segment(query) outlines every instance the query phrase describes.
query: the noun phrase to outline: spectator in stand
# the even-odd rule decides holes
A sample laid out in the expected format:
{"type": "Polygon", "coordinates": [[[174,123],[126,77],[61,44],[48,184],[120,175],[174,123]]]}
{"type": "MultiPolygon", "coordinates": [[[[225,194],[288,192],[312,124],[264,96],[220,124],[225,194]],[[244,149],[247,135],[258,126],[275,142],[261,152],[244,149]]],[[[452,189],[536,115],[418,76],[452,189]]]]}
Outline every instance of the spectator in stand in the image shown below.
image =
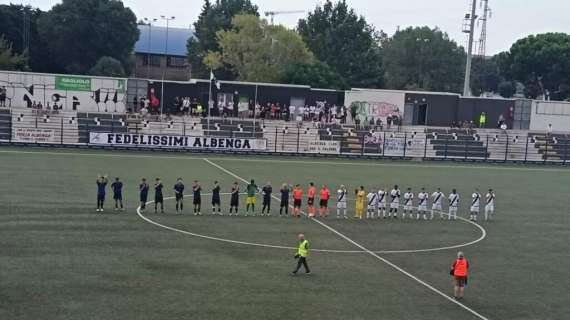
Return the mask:
{"type": "Polygon", "coordinates": [[[295,120],[295,115],[296,107],[294,105],[290,105],[289,107],[288,116],[288,120],[291,121],[295,121],[296,119],[295,120]]]}
{"type": "Polygon", "coordinates": [[[42,108],[43,110],[43,106],[41,102],[38,102],[37,107],[37,109],[41,110],[42,108]]]}
{"type": "Polygon", "coordinates": [[[502,128],[502,126],[505,122],[505,118],[503,114],[500,114],[500,115],[498,119],[498,128],[502,128]]]}
{"type": "Polygon", "coordinates": [[[255,112],[255,105],[253,100],[249,100],[248,107],[248,117],[250,118],[254,118],[255,112]]]}
{"type": "Polygon", "coordinates": [[[316,111],[316,106],[310,106],[309,109],[309,115],[308,115],[311,121],[314,120],[316,111]]]}
{"type": "Polygon", "coordinates": [[[331,116],[331,120],[334,122],[336,122],[337,116],[337,106],[335,105],[333,105],[330,110],[331,116]]]}
{"type": "Polygon", "coordinates": [[[553,128],[551,123],[549,123],[547,127],[547,137],[550,137],[551,136],[553,132],[553,128]]]}
{"type": "Polygon", "coordinates": [[[391,114],[389,115],[388,116],[386,120],[387,125],[387,129],[390,130],[391,128],[393,119],[391,114]]]}
{"type": "Polygon", "coordinates": [[[7,90],[5,86],[1,86],[3,87],[0,87],[0,107],[6,107],[5,101],[6,101],[7,94],[7,90]]]}

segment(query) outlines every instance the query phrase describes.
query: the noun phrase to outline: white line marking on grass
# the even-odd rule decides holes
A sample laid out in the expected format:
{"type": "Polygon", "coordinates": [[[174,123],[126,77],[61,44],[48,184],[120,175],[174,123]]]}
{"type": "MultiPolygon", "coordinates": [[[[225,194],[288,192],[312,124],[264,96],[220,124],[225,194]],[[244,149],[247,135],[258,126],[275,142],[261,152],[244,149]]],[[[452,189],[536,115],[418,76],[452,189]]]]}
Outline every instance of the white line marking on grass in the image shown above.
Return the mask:
{"type": "MultiPolygon", "coordinates": [[[[243,245],[281,249],[294,250],[297,248],[284,246],[259,243],[248,242],[216,237],[210,236],[176,228],[161,224],[143,215],[140,206],[138,206],[136,211],[139,216],[144,220],[156,226],[169,230],[205,239],[243,245]]],[[[450,246],[433,248],[421,249],[395,250],[374,250],[373,253],[386,254],[409,253],[431,252],[447,250],[465,247],[475,244],[483,240],[486,236],[486,232],[484,228],[466,219],[459,217],[461,219],[478,227],[481,231],[481,236],[477,239],[466,243],[450,246]]],[[[352,254],[357,253],[366,253],[365,251],[359,250],[348,250],[320,249],[316,248],[311,250],[315,252],[352,254]]],[[[175,197],[167,197],[163,200],[170,200],[175,199],[175,197]]],[[[153,201],[148,201],[147,206],[155,202],[153,201]]],[[[202,195],[210,195],[206,193],[202,195]]],[[[221,193],[226,195],[229,193],[221,193]]]]}
{"type": "MultiPolygon", "coordinates": [[[[309,219],[313,221],[327,229],[362,250],[410,278],[439,295],[474,315],[482,320],[490,320],[474,310],[452,298],[426,282],[420,279],[388,260],[371,251],[335,229],[329,226],[323,222],[313,218],[309,219]]],[[[238,179],[247,183],[247,181],[236,174],[220,166],[205,158],[204,159],[205,161],[224,172],[238,179]]]]}
{"type": "MultiPolygon", "coordinates": [[[[471,166],[461,165],[439,165],[427,164],[429,161],[418,163],[381,163],[363,160],[362,162],[342,162],[338,159],[332,158],[328,161],[295,160],[261,159],[248,159],[236,157],[221,157],[215,161],[265,162],[289,164],[326,165],[357,166],[401,167],[411,167],[451,169],[455,168],[459,169],[498,170],[521,171],[552,172],[563,172],[570,173],[570,169],[562,169],[554,167],[545,168],[527,167],[514,167],[502,164],[493,164],[491,163],[487,166],[479,166],[475,165],[471,166]]],[[[138,154],[107,154],[92,152],[94,153],[68,152],[32,151],[8,150],[0,150],[0,153],[11,154],[38,154],[58,156],[85,156],[89,157],[130,158],[166,159],[181,160],[202,160],[199,155],[177,156],[152,155],[138,154]]],[[[116,150],[123,152],[123,150],[116,150]]]]}

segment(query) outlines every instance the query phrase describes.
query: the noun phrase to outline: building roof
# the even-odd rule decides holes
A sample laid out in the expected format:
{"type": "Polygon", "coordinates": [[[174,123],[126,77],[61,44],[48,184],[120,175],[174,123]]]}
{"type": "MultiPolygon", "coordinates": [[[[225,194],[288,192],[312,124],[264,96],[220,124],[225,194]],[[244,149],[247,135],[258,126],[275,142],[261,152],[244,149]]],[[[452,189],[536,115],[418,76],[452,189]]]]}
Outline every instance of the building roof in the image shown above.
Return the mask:
{"type": "MultiPolygon", "coordinates": [[[[136,43],[134,49],[135,53],[149,54],[158,54],[162,55],[165,53],[166,43],[166,27],[156,26],[149,27],[149,25],[137,25],[140,32],[139,40],[136,43]],[[150,41],[150,47],[149,44],[149,39],[150,41]]],[[[168,48],[167,55],[184,57],[187,56],[187,41],[190,37],[194,37],[193,33],[190,29],[169,27],[168,30],[168,48]]]]}

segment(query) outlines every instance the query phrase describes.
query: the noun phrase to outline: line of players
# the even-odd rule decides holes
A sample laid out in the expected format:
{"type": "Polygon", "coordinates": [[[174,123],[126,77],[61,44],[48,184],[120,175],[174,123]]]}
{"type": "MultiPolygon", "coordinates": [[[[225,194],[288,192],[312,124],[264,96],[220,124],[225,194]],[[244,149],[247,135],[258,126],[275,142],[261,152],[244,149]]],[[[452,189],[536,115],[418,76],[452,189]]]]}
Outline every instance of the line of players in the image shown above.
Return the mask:
{"type": "MultiPolygon", "coordinates": [[[[398,213],[401,203],[401,198],[403,198],[403,204],[402,219],[405,219],[408,214],[410,218],[414,218],[414,209],[416,219],[433,220],[435,213],[439,213],[440,219],[444,219],[445,214],[448,220],[456,220],[460,202],[460,196],[456,189],[453,189],[447,198],[440,188],[435,191],[431,195],[426,192],[424,187],[417,195],[417,206],[414,206],[415,195],[409,187],[402,197],[399,187],[395,185],[393,189],[388,193],[386,189],[382,189],[377,192],[371,191],[366,195],[367,207],[366,218],[379,218],[398,218],[398,213]],[[444,198],[448,204],[448,212],[444,214],[443,205],[444,198]],[[430,199],[431,197],[431,209],[428,209],[430,199]]],[[[481,202],[484,200],[484,214],[485,220],[492,219],[495,211],[495,202],[496,196],[493,190],[489,189],[484,199],[478,189],[471,195],[470,209],[469,216],[471,221],[476,221],[480,212],[481,202]]],[[[355,191],[357,204],[356,205],[356,218],[363,219],[363,206],[358,203],[364,199],[364,187],[360,187],[360,189],[355,191]]]]}
{"type": "MultiPolygon", "coordinates": [[[[399,188],[396,184],[389,194],[385,188],[378,191],[369,191],[367,195],[363,186],[355,190],[355,219],[363,219],[366,206],[366,218],[392,218],[397,219],[402,196],[399,188]]],[[[437,211],[441,219],[445,218],[442,202],[446,198],[439,188],[431,194],[431,210],[428,210],[429,195],[423,187],[417,195],[418,205],[414,206],[415,195],[409,187],[403,196],[403,205],[402,218],[405,219],[407,214],[412,218],[416,208],[416,219],[433,219],[437,211]]],[[[250,213],[255,216],[256,195],[261,192],[263,199],[263,204],[261,215],[270,215],[273,188],[268,181],[260,190],[253,179],[246,185],[246,216],[250,213]]],[[[289,183],[284,183],[280,190],[280,215],[289,215],[289,201],[291,193],[293,200],[293,216],[300,217],[302,208],[303,190],[300,184],[293,186],[289,183]]],[[[347,211],[348,192],[345,186],[341,185],[337,192],[337,218],[348,218],[347,211]]],[[[328,203],[331,196],[329,188],[324,184],[319,191],[319,217],[328,217],[329,213],[328,203]]],[[[454,188],[447,198],[448,204],[448,220],[456,220],[460,201],[460,196],[454,188]]],[[[164,201],[163,190],[164,186],[160,178],[156,178],[154,185],[154,212],[158,213],[158,206],[164,214],[164,201]]],[[[102,212],[105,198],[105,189],[109,179],[105,176],[97,176],[97,212],[102,212]]],[[[307,217],[317,217],[315,205],[317,190],[312,181],[307,188],[307,217]]],[[[211,188],[212,214],[221,214],[221,187],[216,180],[211,188]]],[[[123,198],[122,194],[123,184],[117,176],[111,186],[115,203],[115,210],[123,210],[123,198]]],[[[240,187],[238,182],[234,182],[231,189],[229,215],[238,215],[239,205],[240,187]]],[[[184,207],[184,196],[185,186],[182,178],[178,178],[174,188],[177,212],[182,212],[184,207]]],[[[194,214],[201,215],[201,204],[202,188],[199,181],[195,180],[192,187],[194,214]]],[[[479,214],[482,197],[478,189],[471,196],[470,215],[470,220],[476,221],[479,214]]],[[[142,178],[139,189],[140,210],[145,211],[150,187],[146,178],[142,178]]],[[[491,219],[494,212],[495,193],[490,188],[485,197],[485,220],[491,219]]]]}

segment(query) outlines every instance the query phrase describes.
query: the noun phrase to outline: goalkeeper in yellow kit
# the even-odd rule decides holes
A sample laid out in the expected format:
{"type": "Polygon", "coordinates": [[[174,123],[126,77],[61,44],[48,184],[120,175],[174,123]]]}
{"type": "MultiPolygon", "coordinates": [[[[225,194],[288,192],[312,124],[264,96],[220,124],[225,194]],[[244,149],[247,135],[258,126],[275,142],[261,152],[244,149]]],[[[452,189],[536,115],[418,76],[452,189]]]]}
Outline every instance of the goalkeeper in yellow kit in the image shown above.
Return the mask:
{"type": "Polygon", "coordinates": [[[364,187],[360,185],[360,188],[356,190],[356,205],[355,218],[360,219],[362,219],[364,214],[365,202],[366,192],[365,194],[364,187]]]}

